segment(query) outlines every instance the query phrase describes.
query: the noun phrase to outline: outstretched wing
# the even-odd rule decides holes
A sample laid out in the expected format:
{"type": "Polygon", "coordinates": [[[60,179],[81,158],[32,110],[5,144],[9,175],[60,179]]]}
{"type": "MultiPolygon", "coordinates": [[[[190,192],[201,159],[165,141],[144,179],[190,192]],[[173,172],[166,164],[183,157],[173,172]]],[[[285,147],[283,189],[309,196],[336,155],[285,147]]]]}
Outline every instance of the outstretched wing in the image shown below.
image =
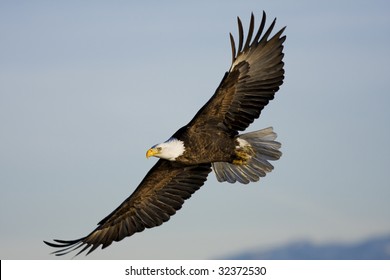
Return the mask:
{"type": "Polygon", "coordinates": [[[232,64],[230,69],[225,75],[215,93],[196,115],[188,126],[203,128],[208,125],[219,126],[224,125],[224,127],[233,132],[245,130],[260,114],[262,110],[274,96],[283,82],[284,77],[283,48],[283,43],[286,37],[281,35],[285,28],[282,29],[269,39],[271,33],[274,27],[276,18],[262,36],[265,26],[266,16],[263,11],[263,17],[256,34],[252,39],[254,28],[254,17],[252,13],[251,17],[249,29],[246,39],[244,43],[244,34],[241,21],[238,17],[239,40],[237,49],[233,36],[230,34],[232,53],[232,64]]]}
{"type": "Polygon", "coordinates": [[[48,245],[59,249],[52,253],[58,256],[63,255],[75,250],[80,249],[77,255],[88,249],[88,255],[102,244],[102,249],[110,245],[114,241],[119,241],[126,237],[142,231],[146,228],[150,228],[158,226],[167,221],[181,208],[185,200],[191,197],[192,194],[204,184],[211,169],[210,164],[206,164],[193,166],[186,166],[160,159],[148,173],[132,195],[125,200],[121,205],[99,223],[97,228],[85,237],[79,239],[67,241],[61,240],[54,240],[55,243],[43,241],[48,245]]]}

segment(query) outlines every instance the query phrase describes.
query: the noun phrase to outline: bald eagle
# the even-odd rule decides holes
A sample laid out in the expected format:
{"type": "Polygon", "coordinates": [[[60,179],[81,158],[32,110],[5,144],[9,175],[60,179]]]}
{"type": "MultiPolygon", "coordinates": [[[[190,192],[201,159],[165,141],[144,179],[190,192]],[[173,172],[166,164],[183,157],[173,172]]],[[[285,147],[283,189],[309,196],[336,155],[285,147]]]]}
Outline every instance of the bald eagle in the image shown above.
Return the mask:
{"type": "Polygon", "coordinates": [[[201,108],[190,122],[178,130],[173,136],[163,143],[155,145],[147,151],[146,156],[160,158],[131,195],[110,214],[98,223],[98,227],[86,236],[75,240],[55,240],[51,242],[44,241],[47,245],[57,248],[53,254],[60,256],[79,249],[77,255],[87,250],[87,255],[102,245],[102,249],[129,236],[148,228],[156,227],[169,220],[182,206],[187,199],[204,184],[209,174],[213,169],[218,181],[232,183],[239,182],[245,184],[258,181],[274,168],[269,162],[281,158],[280,143],[275,141],[276,135],[271,127],[257,131],[241,134],[260,114],[262,110],[274,97],[284,80],[283,45],[286,37],[282,35],[285,27],[270,37],[275,24],[276,18],[263,34],[266,18],[265,12],[263,12],[262,20],[254,36],[255,26],[253,12],[251,16],[248,33],[245,41],[242,23],[238,17],[238,48],[231,33],[232,63],[211,99],[201,108]]]}

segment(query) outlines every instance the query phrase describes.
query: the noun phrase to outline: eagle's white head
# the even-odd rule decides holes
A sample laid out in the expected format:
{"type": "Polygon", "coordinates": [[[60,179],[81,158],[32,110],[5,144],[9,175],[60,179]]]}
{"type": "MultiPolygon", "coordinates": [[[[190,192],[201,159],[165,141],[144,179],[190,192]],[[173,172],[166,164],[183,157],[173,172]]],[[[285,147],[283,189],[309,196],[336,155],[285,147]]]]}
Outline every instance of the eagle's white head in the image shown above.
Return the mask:
{"type": "Polygon", "coordinates": [[[149,149],[146,153],[146,157],[148,158],[152,156],[153,156],[171,161],[175,161],[179,156],[183,155],[183,154],[185,150],[184,142],[175,138],[171,138],[166,141],[160,144],[155,145],[149,149]]]}

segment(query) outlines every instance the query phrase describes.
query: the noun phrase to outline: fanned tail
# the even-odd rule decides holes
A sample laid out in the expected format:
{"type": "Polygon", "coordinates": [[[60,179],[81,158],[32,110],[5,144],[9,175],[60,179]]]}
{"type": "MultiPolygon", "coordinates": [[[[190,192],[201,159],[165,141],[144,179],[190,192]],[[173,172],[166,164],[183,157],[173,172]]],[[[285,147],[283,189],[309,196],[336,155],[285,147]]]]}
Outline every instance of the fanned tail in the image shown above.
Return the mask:
{"type": "Polygon", "coordinates": [[[216,162],[212,164],[214,171],[219,182],[223,182],[226,181],[230,183],[234,183],[237,181],[244,184],[248,184],[250,182],[255,182],[273,170],[273,165],[268,161],[274,161],[279,159],[282,154],[280,150],[281,144],[275,140],[277,136],[272,127],[269,127],[264,129],[236,136],[239,144],[236,150],[236,152],[240,159],[232,163],[222,162],[216,162]]]}

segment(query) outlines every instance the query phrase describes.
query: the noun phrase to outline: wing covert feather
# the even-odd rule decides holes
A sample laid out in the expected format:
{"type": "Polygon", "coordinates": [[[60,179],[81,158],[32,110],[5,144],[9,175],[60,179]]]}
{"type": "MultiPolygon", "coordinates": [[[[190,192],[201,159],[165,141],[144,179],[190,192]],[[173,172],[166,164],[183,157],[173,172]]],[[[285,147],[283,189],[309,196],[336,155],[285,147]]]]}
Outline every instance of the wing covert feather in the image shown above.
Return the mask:
{"type": "Polygon", "coordinates": [[[263,16],[259,27],[254,38],[252,39],[254,28],[254,17],[252,13],[247,37],[244,44],[244,33],[241,20],[238,17],[238,26],[239,40],[237,49],[233,36],[230,34],[231,47],[232,51],[232,64],[229,71],[225,75],[222,80],[215,93],[211,98],[199,111],[191,121],[188,126],[197,127],[204,127],[210,124],[220,123],[229,130],[235,133],[245,130],[255,119],[259,117],[262,110],[274,97],[284,79],[283,46],[286,37],[282,35],[284,28],[279,31],[271,38],[269,38],[275,25],[276,18],[262,36],[265,26],[266,16],[263,11],[263,16]]]}

